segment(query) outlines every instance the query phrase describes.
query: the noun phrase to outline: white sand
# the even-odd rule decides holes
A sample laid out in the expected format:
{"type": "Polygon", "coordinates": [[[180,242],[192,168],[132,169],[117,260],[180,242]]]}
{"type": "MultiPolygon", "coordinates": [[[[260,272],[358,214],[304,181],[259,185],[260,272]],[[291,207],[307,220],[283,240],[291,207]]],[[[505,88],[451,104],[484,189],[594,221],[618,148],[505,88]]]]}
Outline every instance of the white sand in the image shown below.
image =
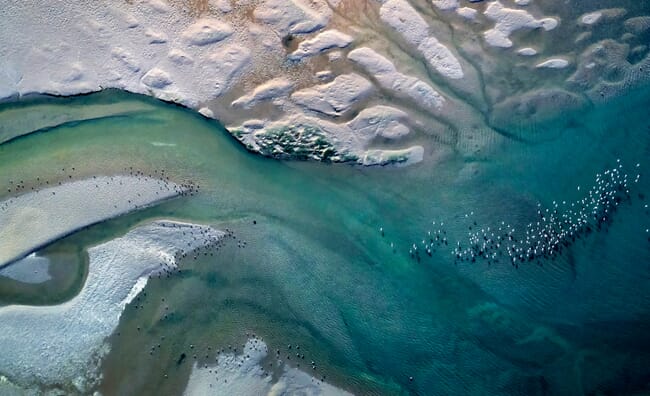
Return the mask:
{"type": "MultiPolygon", "coordinates": [[[[497,51],[485,51],[482,45],[457,34],[458,44],[448,25],[467,24],[472,31],[482,25],[487,45],[518,49],[521,56],[533,56],[533,49],[546,59],[555,57],[552,46],[529,48],[510,39],[518,29],[552,30],[558,25],[558,18],[540,14],[540,7],[528,7],[528,1],[492,0],[475,4],[458,0],[432,0],[417,4],[407,0],[383,0],[364,6],[338,0],[258,0],[243,3],[226,0],[209,0],[209,12],[198,14],[194,8],[198,2],[185,3],[167,0],[143,0],[106,3],[71,0],[49,8],[34,0],[4,4],[4,18],[0,18],[0,31],[10,32],[0,44],[0,99],[39,92],[67,96],[111,87],[149,95],[188,106],[207,117],[219,119],[230,126],[279,124],[288,127],[315,125],[322,131],[317,141],[336,153],[325,158],[349,160],[348,153],[362,153],[368,148],[362,139],[350,137],[347,124],[332,128],[326,121],[361,111],[365,106],[382,105],[398,106],[413,118],[431,125],[432,131],[457,152],[466,153],[465,142],[473,147],[472,156],[481,151],[482,142],[494,142],[484,119],[492,99],[519,93],[490,74],[505,68],[512,58],[500,58],[497,51]],[[328,97],[322,86],[336,81],[337,76],[358,72],[352,62],[366,71],[369,85],[378,84],[377,90],[351,85],[347,94],[342,91],[328,97]],[[451,130],[465,130],[467,137],[441,136],[451,130]],[[407,103],[389,103],[385,91],[407,103]],[[361,100],[352,104],[346,97],[356,97],[361,100]],[[486,131],[476,140],[475,131],[486,131]],[[433,14],[451,21],[439,21],[433,14]],[[368,9],[378,7],[378,15],[368,9]],[[419,7],[432,7],[427,13],[419,7]]],[[[644,16],[626,20],[627,35],[612,40],[632,40],[648,27],[644,16]]],[[[597,24],[623,19],[627,11],[621,8],[593,10],[602,14],[597,24]]],[[[576,55],[593,42],[585,35],[576,47],[576,55]]],[[[579,68],[581,59],[567,52],[565,60],[579,68]]],[[[578,83],[584,92],[595,88],[586,84],[597,78],[589,78],[578,83]]],[[[642,54],[643,48],[638,45],[630,51],[642,54]]],[[[237,139],[251,139],[249,133],[237,139]]]]}
{"type": "Polygon", "coordinates": [[[51,279],[49,272],[49,261],[46,257],[36,256],[36,254],[30,254],[30,255],[13,263],[6,267],[0,268],[0,275],[20,282],[27,283],[36,284],[45,282],[51,279]]]}
{"type": "Polygon", "coordinates": [[[581,23],[585,24],[586,25],[592,25],[596,23],[603,16],[602,12],[598,11],[588,13],[581,16],[580,19],[581,23]]]}
{"type": "Polygon", "coordinates": [[[569,63],[566,59],[558,58],[553,58],[542,62],[536,65],[537,68],[546,68],[559,69],[566,68],[569,64],[569,63]]]}
{"type": "Polygon", "coordinates": [[[434,37],[428,37],[423,40],[417,48],[428,62],[437,72],[446,77],[452,79],[461,79],[464,75],[459,61],[447,47],[441,43],[434,37]]]}
{"type": "Polygon", "coordinates": [[[369,141],[375,137],[379,136],[390,139],[396,139],[407,135],[410,131],[407,126],[402,123],[409,118],[408,114],[401,110],[389,106],[381,105],[377,105],[363,110],[352,120],[346,124],[359,136],[363,136],[365,140],[369,141]]]}
{"type": "Polygon", "coordinates": [[[373,85],[366,79],[355,73],[338,75],[332,82],[303,89],[295,92],[291,95],[291,99],[299,105],[307,109],[330,116],[340,115],[351,108],[361,100],[369,96],[373,89],[373,85]]]}
{"type": "Polygon", "coordinates": [[[405,0],[388,0],[380,7],[380,18],[387,24],[401,35],[407,43],[416,48],[424,57],[432,68],[445,77],[452,79],[459,79],[465,76],[459,61],[447,47],[441,43],[434,37],[429,34],[429,27],[427,23],[419,13],[405,0]]]}
{"type": "Polygon", "coordinates": [[[622,18],[627,14],[627,10],[623,8],[608,8],[606,9],[601,9],[586,13],[580,16],[577,20],[578,24],[588,27],[605,23],[610,23],[622,18]]]}
{"type": "Polygon", "coordinates": [[[317,72],[316,73],[315,75],[318,80],[326,82],[332,80],[335,76],[335,74],[330,70],[322,70],[317,72]]]}
{"type": "Polygon", "coordinates": [[[547,31],[555,28],[559,22],[553,18],[543,18],[537,19],[525,10],[507,8],[501,4],[499,0],[490,2],[483,13],[490,19],[496,22],[495,26],[484,33],[485,41],[492,46],[506,48],[512,47],[513,43],[509,38],[510,34],[517,30],[525,28],[531,29],[542,28],[547,31]]]}
{"type": "Polygon", "coordinates": [[[180,49],[174,48],[169,51],[167,55],[168,59],[175,64],[179,66],[190,65],[194,63],[194,59],[188,54],[180,49]]]}
{"type": "Polygon", "coordinates": [[[478,13],[479,12],[475,9],[468,7],[461,7],[456,10],[457,14],[469,20],[475,20],[478,13]]]}
{"type": "Polygon", "coordinates": [[[199,46],[207,45],[221,41],[233,34],[233,28],[228,24],[212,18],[202,18],[191,25],[183,31],[182,36],[189,44],[199,46]]]}
{"type": "Polygon", "coordinates": [[[297,61],[320,54],[328,50],[336,48],[344,48],[348,46],[353,42],[353,38],[350,36],[337,30],[327,30],[310,39],[301,42],[296,50],[289,55],[289,59],[297,61]]]}
{"type": "Polygon", "coordinates": [[[0,243],[0,267],[20,258],[55,240],[82,228],[129,212],[175,196],[183,191],[178,185],[157,179],[145,177],[119,176],[102,176],[62,184],[34,191],[0,202],[0,243]]]}
{"type": "MultiPolygon", "coordinates": [[[[326,120],[361,111],[367,106],[380,104],[391,105],[373,85],[377,81],[382,87],[409,102],[400,110],[410,114],[413,105],[446,123],[466,115],[469,105],[443,97],[440,92],[454,91],[452,97],[468,95],[477,101],[481,100],[478,73],[450,45],[450,32],[438,34],[430,27],[437,23],[415,9],[407,0],[387,0],[380,5],[379,17],[383,23],[377,24],[373,17],[347,20],[345,3],[333,0],[261,0],[245,5],[225,0],[210,1],[210,12],[199,16],[168,0],[145,0],[105,4],[72,0],[57,4],[54,10],[44,10],[40,3],[31,1],[7,5],[5,11],[9,18],[0,19],[0,30],[12,33],[12,40],[0,40],[0,98],[37,92],[68,95],[112,87],[149,95],[191,107],[207,117],[217,118],[230,125],[254,125],[253,119],[260,119],[265,126],[271,123],[292,127],[288,122],[308,120],[323,133],[317,138],[325,141],[338,153],[330,158],[348,159],[347,153],[363,154],[368,147],[364,137],[354,137],[348,124],[331,127],[326,120]],[[393,54],[399,53],[405,41],[408,53],[424,60],[427,71],[451,80],[451,86],[436,87],[424,74],[416,77],[397,72],[405,61],[409,70],[413,70],[411,62],[393,54]],[[397,32],[400,37],[394,44],[392,35],[379,55],[368,47],[356,57],[346,55],[375,35],[363,33],[374,28],[381,36],[383,27],[397,32]],[[357,63],[378,80],[369,80],[352,73],[351,63],[357,63]],[[389,67],[381,72],[372,72],[373,62],[379,67],[389,67]],[[285,45],[289,34],[293,40],[290,52],[285,45]],[[329,60],[328,70],[322,70],[321,62],[329,60]],[[453,107],[462,106],[458,115],[453,107]],[[272,106],[256,106],[263,102],[272,106]]],[[[475,19],[476,10],[456,0],[437,0],[434,5],[475,19]]],[[[407,130],[403,126],[386,132],[385,136],[401,136],[407,130]]]]}
{"type": "Polygon", "coordinates": [[[173,83],[172,79],[170,74],[162,70],[157,68],[153,68],[148,71],[142,78],[142,83],[148,87],[153,88],[162,89],[173,83]]]}
{"type": "Polygon", "coordinates": [[[177,266],[173,256],[182,250],[189,251],[215,241],[224,236],[222,232],[207,227],[168,221],[158,221],[139,227],[121,237],[89,249],[89,270],[85,285],[79,294],[69,301],[60,305],[39,307],[15,305],[0,308],[0,348],[3,352],[3,357],[0,361],[0,372],[10,377],[12,382],[25,386],[31,386],[35,383],[48,384],[56,383],[73,384],[83,393],[96,376],[99,359],[107,351],[103,341],[116,329],[124,307],[138,294],[133,289],[142,290],[148,277],[160,270],[162,263],[171,267],[177,266]]]}
{"type": "Polygon", "coordinates": [[[377,80],[380,86],[393,92],[401,96],[410,98],[428,110],[437,110],[441,108],[445,100],[442,96],[428,84],[414,77],[411,77],[398,72],[393,63],[370,48],[364,47],[351,51],[348,55],[348,59],[362,67],[377,80]]]}
{"type": "MultiPolygon", "coordinates": [[[[583,14],[577,20],[577,24],[587,28],[589,28],[607,23],[617,23],[628,13],[626,9],[622,8],[610,8],[606,9],[601,9],[583,14]]],[[[582,33],[575,41],[576,43],[580,43],[592,37],[592,33],[589,29],[582,33]]],[[[625,34],[620,39],[625,42],[625,34]]]]}
{"type": "Polygon", "coordinates": [[[149,44],[163,44],[167,42],[168,38],[166,34],[165,33],[153,30],[154,29],[147,28],[144,33],[149,39],[149,44]]]}
{"type": "Polygon", "coordinates": [[[257,86],[252,92],[237,99],[230,104],[233,106],[248,108],[252,107],[258,103],[258,102],[265,101],[287,96],[294,87],[294,83],[290,80],[284,77],[278,77],[257,86]]]}
{"type": "Polygon", "coordinates": [[[270,26],[282,36],[289,34],[311,33],[319,30],[325,27],[331,18],[332,12],[325,1],[321,0],[316,0],[312,2],[305,0],[268,0],[263,2],[254,10],[253,14],[256,20],[261,22],[270,26]]]}
{"type": "Polygon", "coordinates": [[[432,0],[432,4],[438,8],[442,10],[451,10],[455,9],[459,7],[459,0],[432,0]]]}
{"type": "Polygon", "coordinates": [[[226,353],[219,354],[216,366],[200,367],[196,363],[193,367],[184,395],[188,396],[209,395],[222,395],[226,396],[239,395],[279,396],[284,395],[321,396],[350,395],[350,393],[319,380],[296,368],[285,366],[279,379],[274,382],[270,374],[266,373],[261,365],[261,361],[267,356],[267,345],[259,339],[248,339],[241,355],[226,353]]]}
{"type": "Polygon", "coordinates": [[[365,165],[381,165],[387,163],[394,162],[400,165],[411,165],[422,161],[423,155],[423,147],[418,145],[399,150],[369,150],[365,152],[362,162],[365,165]]]}
{"type": "Polygon", "coordinates": [[[124,2],[110,5],[75,1],[61,3],[46,9],[39,2],[23,2],[5,6],[5,11],[12,17],[0,19],[0,30],[12,33],[12,40],[0,40],[0,51],[3,55],[0,68],[9,78],[0,77],[0,98],[31,93],[47,93],[61,95],[71,95],[112,87],[150,95],[198,109],[201,103],[219,96],[229,89],[249,66],[251,59],[251,48],[264,48],[262,42],[249,42],[245,35],[234,41],[235,29],[222,19],[206,18],[196,20],[189,14],[178,12],[163,0],[145,0],[131,4],[124,2]]]}
{"type": "Polygon", "coordinates": [[[215,118],[214,116],[214,112],[210,109],[206,107],[203,107],[199,109],[198,112],[205,117],[210,118],[215,118]]]}
{"type": "Polygon", "coordinates": [[[422,160],[423,150],[421,146],[416,146],[393,150],[375,149],[370,148],[372,142],[377,136],[397,141],[411,131],[406,124],[409,115],[404,111],[393,107],[382,105],[378,105],[363,110],[353,119],[345,123],[338,123],[321,119],[314,116],[306,116],[297,112],[275,121],[255,119],[249,120],[241,125],[229,127],[234,130],[242,131],[242,139],[247,145],[256,146],[260,140],[264,140],[270,131],[289,127],[302,128],[313,128],[327,135],[337,137],[337,145],[343,154],[357,157],[359,163],[365,165],[384,165],[389,164],[408,165],[416,163],[422,160]]]}
{"type": "Polygon", "coordinates": [[[429,36],[429,26],[421,15],[405,0],[388,0],[382,4],[380,11],[380,16],[383,22],[384,22],[400,34],[406,42],[416,47],[426,38],[429,36]]]}

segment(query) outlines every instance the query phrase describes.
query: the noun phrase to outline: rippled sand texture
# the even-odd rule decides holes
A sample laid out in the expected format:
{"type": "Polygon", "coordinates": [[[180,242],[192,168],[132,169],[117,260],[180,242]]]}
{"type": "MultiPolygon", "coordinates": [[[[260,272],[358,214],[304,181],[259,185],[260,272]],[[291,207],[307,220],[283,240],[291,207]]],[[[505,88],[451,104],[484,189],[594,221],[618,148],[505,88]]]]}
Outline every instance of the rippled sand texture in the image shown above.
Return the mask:
{"type": "Polygon", "coordinates": [[[650,10],[646,2],[629,0],[600,2],[504,0],[473,2],[454,0],[347,0],[172,1],[145,0],[104,4],[73,1],[58,5],[56,9],[43,9],[38,2],[23,2],[7,5],[0,27],[11,40],[0,40],[1,66],[0,99],[35,92],[71,94],[114,87],[151,95],[188,106],[224,123],[232,134],[253,151],[275,157],[357,162],[365,165],[417,163],[425,157],[437,162],[456,152],[468,159],[482,159],[501,147],[505,138],[530,142],[554,138],[554,131],[575,121],[555,118],[562,109],[583,110],[597,103],[605,103],[648,80],[650,73],[648,50],[650,10]]]}

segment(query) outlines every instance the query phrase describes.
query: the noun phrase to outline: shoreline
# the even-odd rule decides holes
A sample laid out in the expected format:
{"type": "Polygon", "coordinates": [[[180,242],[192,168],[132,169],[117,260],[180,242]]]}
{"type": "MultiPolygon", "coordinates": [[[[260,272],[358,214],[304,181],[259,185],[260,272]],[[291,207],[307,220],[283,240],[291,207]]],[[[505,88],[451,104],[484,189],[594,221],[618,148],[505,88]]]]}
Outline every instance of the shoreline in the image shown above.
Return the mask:
{"type": "MultiPolygon", "coordinates": [[[[236,131],[232,131],[217,118],[211,117],[198,110],[178,102],[124,89],[111,87],[97,90],[68,95],[64,95],[48,93],[31,93],[24,95],[0,99],[0,111],[3,106],[18,107],[50,103],[51,100],[73,101],[79,98],[106,95],[121,95],[134,97],[141,101],[149,101],[170,105],[188,112],[195,116],[199,116],[206,121],[216,123],[219,128],[223,128],[227,133],[227,137],[251,154],[272,160],[279,161],[315,162],[326,164],[341,164],[365,168],[410,166],[410,164],[400,160],[375,163],[364,163],[354,159],[345,159],[337,161],[333,161],[325,158],[318,160],[308,157],[285,155],[270,155],[256,150],[235,136],[236,131]]],[[[53,125],[47,126],[11,137],[6,140],[0,142],[0,146],[7,144],[37,133],[44,133],[63,126],[80,122],[87,122],[114,117],[127,117],[132,113],[120,113],[79,120],[72,120],[53,125]]],[[[367,156],[372,156],[375,152],[386,153],[400,150],[369,150],[367,156]]],[[[113,102],[107,101],[107,105],[113,102]]]]}
{"type": "MultiPolygon", "coordinates": [[[[558,114],[577,97],[599,104],[621,95],[627,87],[643,85],[650,80],[644,69],[650,70],[650,53],[642,41],[644,10],[629,4],[619,16],[626,39],[622,42],[616,36],[590,38],[596,26],[580,22],[585,10],[573,12],[571,7],[547,7],[528,1],[503,4],[498,0],[467,4],[467,8],[454,1],[434,2],[424,11],[404,0],[365,4],[367,10],[332,0],[263,1],[245,5],[223,1],[201,6],[154,0],[141,1],[104,7],[93,4],[65,3],[51,16],[33,4],[9,8],[12,17],[0,22],[2,29],[17,32],[14,40],[0,43],[0,51],[7,55],[1,66],[6,74],[0,81],[0,103],[40,94],[52,97],[91,95],[111,88],[151,97],[195,111],[204,117],[217,120],[247,151],[276,159],[353,163],[365,166],[407,166],[438,155],[432,144],[470,160],[495,151],[509,136],[500,134],[504,122],[497,116],[507,114],[516,122],[526,122],[532,113],[534,125],[546,122],[535,114],[558,114]],[[537,31],[552,40],[556,36],[576,37],[573,52],[561,45],[537,46],[518,38],[518,31],[537,31]],[[511,79],[494,79],[505,68],[512,69],[511,79]],[[373,110],[373,117],[350,123],[357,115],[373,110]],[[627,44],[634,60],[619,56],[627,44]],[[603,78],[613,66],[617,68],[616,78],[603,78]],[[453,39],[455,32],[467,38],[459,43],[453,39]],[[405,112],[406,117],[395,117],[396,112],[405,112]]],[[[524,134],[535,133],[532,126],[524,134]]]]}

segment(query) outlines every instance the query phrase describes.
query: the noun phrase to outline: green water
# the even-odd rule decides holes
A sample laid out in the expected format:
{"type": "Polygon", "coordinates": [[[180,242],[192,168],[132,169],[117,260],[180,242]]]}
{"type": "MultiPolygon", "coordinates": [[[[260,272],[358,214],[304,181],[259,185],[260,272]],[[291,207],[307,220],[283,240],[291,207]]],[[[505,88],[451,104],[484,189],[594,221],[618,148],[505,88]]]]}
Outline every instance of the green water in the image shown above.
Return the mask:
{"type": "MultiPolygon", "coordinates": [[[[250,331],[284,354],[288,344],[301,345],[307,358],[318,363],[317,377],[359,394],[533,394],[629,393],[650,391],[650,257],[648,199],[649,185],[645,176],[631,189],[632,201],[621,206],[607,231],[596,232],[572,244],[560,259],[542,266],[454,262],[449,246],[419,260],[410,257],[409,248],[442,221],[451,244],[466,237],[468,226],[463,214],[473,211],[480,227],[506,222],[521,227],[534,220],[538,202],[549,208],[554,200],[576,201],[594,181],[595,174],[616,165],[618,157],[632,175],[650,168],[650,122],[641,109],[650,108],[650,92],[642,89],[606,106],[565,115],[567,127],[533,143],[509,142],[474,163],[455,156],[441,163],[427,160],[409,168],[360,168],[354,166],[268,160],[244,151],[219,125],[181,108],[142,97],[111,91],[70,99],[44,99],[0,106],[0,120],[14,122],[23,116],[41,128],[60,113],[72,114],[62,125],[0,144],[0,194],[6,195],[10,180],[23,180],[28,188],[39,178],[53,183],[67,178],[66,168],[76,167],[76,176],[123,174],[131,167],[148,172],[163,170],[176,182],[193,181],[201,186],[200,195],[182,198],[86,229],[51,247],[68,253],[119,236],[135,225],[156,218],[175,218],[234,230],[236,237],[247,242],[245,249],[232,241],[215,255],[185,262],[180,275],[150,282],[142,299],[129,307],[111,340],[112,350],[103,365],[104,382],[99,389],[105,394],[175,394],[183,391],[191,363],[177,364],[178,356],[194,343],[201,352],[197,359],[214,360],[214,349],[243,343],[250,331]],[[164,336],[159,355],[151,357],[147,350],[164,336]],[[168,304],[175,315],[162,320],[161,311],[168,304]]],[[[16,286],[0,286],[0,302],[56,303],[77,293],[83,280],[83,255],[69,261],[77,283],[33,297],[15,295],[16,286]]],[[[546,126],[534,125],[537,135],[546,126]]]]}

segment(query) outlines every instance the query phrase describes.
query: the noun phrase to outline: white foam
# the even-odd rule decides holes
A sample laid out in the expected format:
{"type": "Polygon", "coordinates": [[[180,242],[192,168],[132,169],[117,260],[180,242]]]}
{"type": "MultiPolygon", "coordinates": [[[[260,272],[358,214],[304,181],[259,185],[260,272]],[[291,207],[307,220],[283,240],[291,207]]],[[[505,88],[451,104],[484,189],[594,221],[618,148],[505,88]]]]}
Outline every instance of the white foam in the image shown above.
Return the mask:
{"type": "Polygon", "coordinates": [[[542,62],[536,65],[537,68],[545,68],[560,69],[565,68],[569,65],[569,61],[565,59],[559,58],[553,58],[542,62]]]}
{"type": "Polygon", "coordinates": [[[142,276],[137,279],[135,283],[129,291],[129,292],[119,304],[122,310],[131,302],[143,291],[146,286],[148,282],[148,276],[142,276]]]}
{"type": "Polygon", "coordinates": [[[285,77],[278,77],[259,85],[250,93],[239,98],[232,102],[231,106],[238,106],[246,108],[250,108],[259,102],[274,99],[280,97],[286,96],[290,93],[294,86],[294,83],[285,77]]]}
{"type": "Polygon", "coordinates": [[[344,48],[352,44],[353,38],[350,36],[337,30],[329,30],[320,33],[312,38],[301,42],[296,50],[289,55],[289,59],[296,61],[309,57],[320,54],[327,50],[335,48],[344,48]]]}
{"type": "Polygon", "coordinates": [[[525,10],[505,8],[498,0],[490,3],[485,9],[484,14],[490,19],[496,21],[494,28],[490,29],[484,33],[485,40],[489,45],[497,47],[510,48],[513,44],[509,37],[514,31],[524,28],[534,29],[541,28],[548,31],[554,29],[559,22],[553,18],[545,18],[537,19],[525,10]]]}
{"type": "Polygon", "coordinates": [[[327,115],[334,116],[339,115],[350,109],[354,104],[366,97],[372,92],[373,86],[369,81],[355,73],[338,75],[332,82],[314,86],[297,91],[291,95],[291,99],[296,103],[310,110],[318,112],[327,115]]]}
{"type": "Polygon", "coordinates": [[[441,95],[428,84],[414,77],[408,76],[398,72],[393,63],[370,48],[364,47],[351,51],[348,55],[348,59],[364,68],[367,72],[371,74],[382,87],[404,97],[408,97],[412,99],[419,105],[429,110],[439,110],[445,102],[445,98],[441,95]]]}
{"type": "Polygon", "coordinates": [[[212,228],[168,221],[157,221],[151,224],[139,227],[121,237],[89,249],[89,264],[87,280],[80,293],[68,302],[53,306],[31,306],[13,305],[0,308],[0,348],[3,352],[3,357],[0,361],[0,372],[5,373],[14,383],[31,386],[35,383],[46,384],[75,384],[83,394],[97,373],[98,360],[106,351],[104,341],[116,328],[126,302],[135,297],[144,286],[148,275],[155,274],[163,262],[169,266],[176,266],[173,256],[182,250],[189,251],[222,238],[224,234],[212,228]]]}
{"type": "Polygon", "coordinates": [[[75,181],[26,193],[0,202],[0,242],[0,266],[25,256],[44,245],[83,227],[115,217],[177,195],[184,190],[174,183],[147,177],[117,176],[103,176],[94,178],[75,181]]]}
{"type": "Polygon", "coordinates": [[[202,367],[195,363],[192,369],[184,394],[188,396],[203,395],[225,396],[238,395],[257,395],[278,396],[285,395],[338,396],[351,395],[350,393],[321,381],[298,369],[284,365],[282,373],[275,383],[272,376],[263,369],[262,360],[266,357],[268,352],[266,344],[262,341],[257,339],[249,339],[246,343],[242,354],[224,353],[219,354],[216,366],[202,367]]]}

